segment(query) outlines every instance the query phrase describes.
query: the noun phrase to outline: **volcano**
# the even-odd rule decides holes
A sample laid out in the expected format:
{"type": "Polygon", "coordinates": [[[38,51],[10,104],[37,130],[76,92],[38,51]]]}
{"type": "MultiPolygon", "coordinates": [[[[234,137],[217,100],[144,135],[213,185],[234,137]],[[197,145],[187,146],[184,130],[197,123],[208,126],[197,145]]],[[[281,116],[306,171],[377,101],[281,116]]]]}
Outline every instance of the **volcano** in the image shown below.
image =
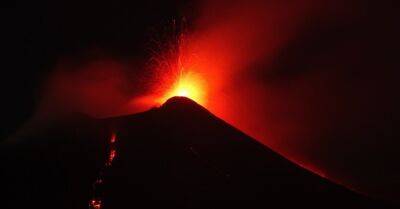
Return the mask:
{"type": "Polygon", "coordinates": [[[102,173],[104,182],[101,189],[102,203],[99,208],[113,209],[132,208],[309,208],[391,208],[392,206],[352,191],[325,178],[319,176],[297,165],[216,117],[200,105],[189,99],[181,97],[173,97],[161,106],[139,114],[103,119],[96,119],[81,115],[76,115],[66,120],[54,120],[3,143],[0,150],[2,170],[1,179],[1,208],[88,208],[88,202],[93,194],[92,186],[107,159],[107,151],[110,147],[109,140],[110,134],[114,133],[118,137],[115,143],[116,155],[111,167],[102,173]]]}

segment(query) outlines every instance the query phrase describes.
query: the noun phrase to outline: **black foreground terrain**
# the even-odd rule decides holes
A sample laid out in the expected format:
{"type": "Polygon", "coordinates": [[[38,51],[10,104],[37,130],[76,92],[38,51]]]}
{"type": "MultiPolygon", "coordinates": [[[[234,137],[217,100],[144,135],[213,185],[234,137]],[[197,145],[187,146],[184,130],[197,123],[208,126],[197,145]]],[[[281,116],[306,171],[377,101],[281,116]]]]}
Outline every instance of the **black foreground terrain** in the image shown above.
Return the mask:
{"type": "Polygon", "coordinates": [[[101,189],[102,205],[103,209],[152,208],[156,209],[165,208],[177,209],[184,208],[241,208],[245,209],[264,208],[268,209],[289,208],[321,208],[378,209],[394,207],[356,193],[316,175],[296,165],[214,116],[205,109],[189,99],[174,97],[162,106],[139,114],[99,120],[80,115],[73,117],[66,121],[54,121],[28,134],[22,134],[2,144],[0,148],[1,173],[0,178],[2,194],[0,198],[0,208],[52,208],[73,209],[88,208],[88,202],[93,196],[92,185],[107,159],[110,137],[113,132],[117,135],[116,148],[116,156],[111,167],[104,172],[104,183],[101,189]]]}

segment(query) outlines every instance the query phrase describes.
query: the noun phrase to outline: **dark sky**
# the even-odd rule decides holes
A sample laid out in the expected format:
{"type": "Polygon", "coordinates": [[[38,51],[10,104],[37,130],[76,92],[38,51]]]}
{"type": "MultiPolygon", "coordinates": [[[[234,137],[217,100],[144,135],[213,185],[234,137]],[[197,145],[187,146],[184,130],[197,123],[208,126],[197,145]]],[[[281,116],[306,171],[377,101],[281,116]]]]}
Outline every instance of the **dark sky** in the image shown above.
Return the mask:
{"type": "Polygon", "coordinates": [[[133,56],[143,60],[148,59],[148,53],[146,49],[154,35],[153,31],[162,30],[163,25],[174,19],[181,19],[183,15],[180,8],[187,4],[177,1],[130,1],[110,3],[102,3],[95,1],[85,1],[31,2],[25,3],[11,3],[1,9],[2,35],[1,45],[2,55],[2,91],[3,99],[1,111],[2,123],[1,134],[2,138],[11,133],[27,119],[32,115],[38,102],[41,90],[40,89],[49,74],[63,57],[79,57],[89,50],[106,52],[112,56],[133,56]]]}
{"type": "MultiPolygon", "coordinates": [[[[304,107],[305,118],[310,116],[310,124],[317,125],[321,120],[311,121],[321,113],[332,111],[321,126],[324,133],[318,133],[318,137],[322,137],[329,143],[311,144],[305,149],[313,149],[314,155],[322,157],[312,161],[324,163],[330,162],[336,170],[349,170],[365,189],[387,197],[399,197],[400,192],[396,187],[400,185],[400,168],[396,163],[400,158],[398,154],[399,140],[399,95],[398,91],[399,71],[399,8],[395,1],[337,1],[341,6],[333,7],[339,11],[332,11],[336,16],[330,20],[329,16],[324,19],[310,18],[309,23],[303,26],[295,39],[290,40],[275,56],[271,65],[273,70],[263,70],[264,62],[253,66],[254,70],[251,75],[271,86],[290,85],[298,85],[295,80],[305,76],[320,84],[338,84],[325,89],[315,89],[293,96],[294,104],[297,96],[306,96],[312,104],[320,105],[304,107]],[[319,76],[321,69],[329,71],[328,76],[319,76]],[[356,99],[353,93],[347,93],[349,89],[357,89],[356,99]],[[330,66],[331,69],[315,68],[315,66],[330,66]],[[347,145],[333,143],[339,139],[347,145]],[[335,149],[341,149],[340,155],[335,155],[335,149]],[[365,187],[365,182],[375,182],[365,187]],[[359,147],[361,152],[355,154],[359,147]],[[347,21],[348,16],[353,18],[347,21]]],[[[28,119],[33,115],[41,98],[42,86],[59,62],[66,57],[78,59],[87,56],[101,56],[104,52],[108,56],[120,58],[134,57],[138,66],[143,66],[150,57],[148,47],[155,38],[162,41],[158,33],[168,27],[173,19],[181,20],[185,16],[189,28],[198,11],[196,2],[180,1],[163,1],[146,1],[139,3],[135,1],[101,3],[97,1],[71,1],[12,3],[1,8],[1,69],[2,77],[1,139],[13,133],[28,119]]]]}

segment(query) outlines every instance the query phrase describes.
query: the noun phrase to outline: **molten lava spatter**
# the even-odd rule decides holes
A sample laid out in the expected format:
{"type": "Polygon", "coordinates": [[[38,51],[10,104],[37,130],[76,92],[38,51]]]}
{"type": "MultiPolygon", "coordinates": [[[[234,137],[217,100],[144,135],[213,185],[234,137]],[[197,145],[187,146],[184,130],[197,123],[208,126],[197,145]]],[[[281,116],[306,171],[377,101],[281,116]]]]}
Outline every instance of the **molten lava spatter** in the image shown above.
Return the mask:
{"type": "Polygon", "coordinates": [[[206,86],[205,82],[200,75],[192,72],[181,72],[177,79],[170,88],[166,88],[168,89],[165,94],[159,101],[160,105],[161,104],[165,103],[168,99],[175,96],[186,97],[191,99],[202,105],[205,105],[206,101],[206,86]]]}

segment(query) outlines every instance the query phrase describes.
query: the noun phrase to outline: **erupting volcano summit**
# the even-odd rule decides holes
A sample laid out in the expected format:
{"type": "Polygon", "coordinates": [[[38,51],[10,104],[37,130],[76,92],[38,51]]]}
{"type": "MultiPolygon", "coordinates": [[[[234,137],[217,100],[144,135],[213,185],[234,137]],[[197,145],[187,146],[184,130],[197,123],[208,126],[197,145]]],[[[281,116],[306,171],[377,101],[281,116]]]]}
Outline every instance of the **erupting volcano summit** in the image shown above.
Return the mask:
{"type": "Polygon", "coordinates": [[[170,88],[167,88],[167,90],[165,94],[159,101],[161,104],[165,102],[172,97],[177,96],[190,98],[200,104],[205,105],[206,101],[207,101],[206,94],[207,93],[206,84],[204,80],[201,76],[192,72],[187,72],[183,73],[180,73],[180,74],[177,79],[170,88]]]}

